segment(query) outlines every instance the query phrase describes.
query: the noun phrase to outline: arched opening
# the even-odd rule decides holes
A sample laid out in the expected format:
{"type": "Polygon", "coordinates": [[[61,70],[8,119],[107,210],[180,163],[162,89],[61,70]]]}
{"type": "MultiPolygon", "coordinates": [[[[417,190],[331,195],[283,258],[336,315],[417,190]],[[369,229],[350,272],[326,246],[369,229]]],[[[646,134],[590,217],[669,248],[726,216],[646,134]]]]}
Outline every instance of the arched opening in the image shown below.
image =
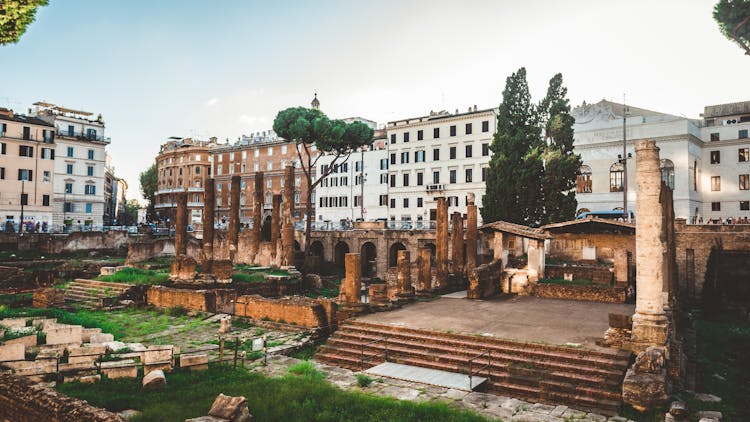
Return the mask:
{"type": "Polygon", "coordinates": [[[322,242],[318,240],[311,242],[310,249],[310,251],[311,255],[317,257],[322,261],[324,258],[324,248],[322,242]]]}
{"type": "Polygon", "coordinates": [[[397,267],[398,251],[402,250],[406,250],[406,248],[403,243],[399,242],[395,242],[397,243],[392,244],[390,248],[389,249],[389,267],[397,267]]]}
{"type": "Polygon", "coordinates": [[[361,264],[362,268],[361,272],[363,277],[374,277],[376,274],[376,266],[377,250],[375,245],[371,242],[367,242],[362,245],[361,250],[361,264]]]}
{"type": "Polygon", "coordinates": [[[272,220],[271,216],[268,216],[264,219],[262,227],[262,238],[264,242],[270,242],[271,240],[271,228],[272,220]]]}
{"type": "Polygon", "coordinates": [[[428,243],[424,245],[426,248],[430,249],[431,265],[433,266],[435,265],[436,257],[436,248],[435,244],[431,243],[428,243]]]}
{"type": "Polygon", "coordinates": [[[579,170],[576,180],[576,189],[577,193],[592,193],[592,181],[591,177],[592,173],[591,168],[587,165],[582,165],[579,170]]]}
{"type": "Polygon", "coordinates": [[[671,160],[667,159],[661,159],[660,162],[661,179],[670,189],[674,190],[675,178],[675,169],[674,164],[671,160]]]}
{"type": "Polygon", "coordinates": [[[345,255],[350,252],[349,246],[345,241],[340,241],[335,244],[334,250],[334,264],[339,267],[345,267],[345,255]]]}
{"type": "Polygon", "coordinates": [[[610,170],[610,192],[622,192],[624,189],[623,176],[624,178],[624,166],[621,162],[616,162],[611,165],[610,170]]]}

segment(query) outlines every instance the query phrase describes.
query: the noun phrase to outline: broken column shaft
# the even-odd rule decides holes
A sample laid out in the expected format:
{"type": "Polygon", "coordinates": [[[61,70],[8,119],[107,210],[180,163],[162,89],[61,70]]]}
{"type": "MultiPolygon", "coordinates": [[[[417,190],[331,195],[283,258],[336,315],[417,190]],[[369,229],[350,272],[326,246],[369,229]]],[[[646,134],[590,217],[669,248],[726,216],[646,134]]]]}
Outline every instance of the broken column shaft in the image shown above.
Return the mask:
{"type": "Polygon", "coordinates": [[[213,260],[214,228],[214,212],[216,199],[215,196],[215,180],[211,178],[206,181],[204,189],[204,202],[202,219],[203,231],[203,235],[202,244],[203,248],[202,271],[205,272],[211,272],[211,261],[213,260]]]}
{"type": "Polygon", "coordinates": [[[474,193],[468,193],[467,217],[466,240],[466,266],[465,271],[467,275],[476,267],[477,257],[477,242],[478,238],[477,221],[477,208],[474,202],[474,193]]]}
{"type": "Polygon", "coordinates": [[[282,257],[281,264],[284,266],[294,266],[294,192],[295,186],[294,167],[290,165],[286,167],[284,175],[284,181],[282,221],[282,257]]]}
{"type": "Polygon", "coordinates": [[[241,176],[236,175],[231,178],[230,203],[230,210],[228,234],[229,243],[230,261],[231,259],[234,263],[237,252],[239,229],[240,207],[241,176]]]}
{"type": "Polygon", "coordinates": [[[460,278],[463,275],[464,259],[464,243],[463,220],[460,212],[454,212],[451,217],[452,225],[451,239],[452,243],[452,273],[460,278]]]}
{"type": "Polygon", "coordinates": [[[447,288],[448,276],[448,244],[449,240],[448,235],[448,207],[445,197],[437,197],[436,248],[436,263],[437,269],[436,280],[434,288],[440,290],[447,288]]]}

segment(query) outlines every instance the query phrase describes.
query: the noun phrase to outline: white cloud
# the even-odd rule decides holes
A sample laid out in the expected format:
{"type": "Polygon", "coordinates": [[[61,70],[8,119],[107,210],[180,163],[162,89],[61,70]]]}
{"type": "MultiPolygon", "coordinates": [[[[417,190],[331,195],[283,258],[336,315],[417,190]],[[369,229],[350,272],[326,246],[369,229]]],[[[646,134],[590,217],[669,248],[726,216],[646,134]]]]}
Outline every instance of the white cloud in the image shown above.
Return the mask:
{"type": "Polygon", "coordinates": [[[206,102],[205,107],[211,107],[215,105],[219,102],[219,98],[215,97],[213,97],[206,102]]]}
{"type": "Polygon", "coordinates": [[[249,125],[260,124],[265,124],[268,122],[268,118],[265,116],[252,116],[254,115],[249,116],[245,114],[241,114],[243,115],[239,116],[238,121],[243,124],[249,125]]]}

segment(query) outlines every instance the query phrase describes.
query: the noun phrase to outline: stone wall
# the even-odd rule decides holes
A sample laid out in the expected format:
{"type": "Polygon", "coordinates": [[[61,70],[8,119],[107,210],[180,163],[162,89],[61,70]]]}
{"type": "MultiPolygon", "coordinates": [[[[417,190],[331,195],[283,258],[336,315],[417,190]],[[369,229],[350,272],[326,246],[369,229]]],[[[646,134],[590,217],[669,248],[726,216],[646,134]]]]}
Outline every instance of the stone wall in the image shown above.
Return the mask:
{"type": "Polygon", "coordinates": [[[36,250],[46,253],[55,254],[93,250],[115,250],[127,247],[128,243],[128,233],[124,231],[109,231],[107,232],[76,232],[69,234],[27,233],[23,235],[11,233],[0,233],[0,250],[20,251],[29,250],[36,250]]]}
{"type": "Polygon", "coordinates": [[[565,274],[572,274],[574,280],[581,280],[586,279],[591,280],[596,284],[608,285],[612,283],[614,274],[613,269],[609,267],[597,266],[571,266],[547,265],[545,269],[546,273],[546,278],[553,279],[564,279],[565,274]]]}
{"type": "MultiPolygon", "coordinates": [[[[175,255],[175,244],[173,238],[160,238],[158,239],[143,239],[131,242],[128,246],[127,262],[131,264],[150,260],[154,258],[165,257],[170,257],[175,255]]],[[[200,242],[189,235],[187,245],[187,256],[199,261],[201,255],[202,247],[200,242]]]]}
{"type": "Polygon", "coordinates": [[[497,260],[487,264],[481,265],[473,269],[469,275],[469,285],[467,295],[468,299],[480,299],[494,295],[500,291],[500,284],[502,280],[502,273],[503,269],[501,260],[497,260]]]}
{"type": "Polygon", "coordinates": [[[215,313],[218,309],[223,312],[231,313],[231,303],[235,298],[236,293],[226,289],[222,289],[218,292],[213,290],[197,290],[172,288],[161,286],[151,286],[147,292],[147,304],[162,308],[167,308],[182,307],[189,310],[215,313]]]}
{"type": "Polygon", "coordinates": [[[552,258],[571,261],[578,261],[583,260],[583,247],[596,247],[597,258],[609,262],[613,262],[615,249],[622,248],[632,253],[635,251],[635,236],[626,234],[566,233],[555,233],[550,241],[546,250],[548,258],[552,258]]]}
{"type": "Polygon", "coordinates": [[[335,306],[324,306],[319,300],[303,297],[287,297],[279,299],[269,299],[254,295],[238,296],[235,307],[235,315],[259,320],[268,319],[281,322],[290,323],[306,327],[329,327],[329,320],[335,320],[335,306]]]}
{"type": "Polygon", "coordinates": [[[91,406],[85,401],[69,397],[22,377],[0,373],[0,420],[18,422],[36,422],[40,421],[61,422],[85,421],[90,422],[111,422],[124,421],[120,416],[102,409],[91,406]]]}
{"type": "Polygon", "coordinates": [[[623,287],[617,287],[590,285],[566,285],[547,283],[540,283],[531,285],[531,295],[544,298],[565,299],[587,301],[613,303],[624,303],[626,299],[626,289],[623,287]]]}

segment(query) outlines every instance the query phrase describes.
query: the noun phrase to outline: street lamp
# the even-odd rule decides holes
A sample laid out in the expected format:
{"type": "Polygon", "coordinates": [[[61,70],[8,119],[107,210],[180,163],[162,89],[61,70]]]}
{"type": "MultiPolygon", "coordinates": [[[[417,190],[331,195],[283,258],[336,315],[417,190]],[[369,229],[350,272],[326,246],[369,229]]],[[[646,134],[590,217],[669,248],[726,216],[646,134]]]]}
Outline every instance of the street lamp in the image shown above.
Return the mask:
{"type": "Polygon", "coordinates": [[[623,165],[623,205],[624,221],[629,221],[627,190],[627,161],[632,158],[632,155],[626,151],[627,146],[626,127],[626,119],[629,112],[629,109],[625,103],[625,97],[623,94],[623,150],[622,154],[618,154],[618,162],[623,165]]]}

